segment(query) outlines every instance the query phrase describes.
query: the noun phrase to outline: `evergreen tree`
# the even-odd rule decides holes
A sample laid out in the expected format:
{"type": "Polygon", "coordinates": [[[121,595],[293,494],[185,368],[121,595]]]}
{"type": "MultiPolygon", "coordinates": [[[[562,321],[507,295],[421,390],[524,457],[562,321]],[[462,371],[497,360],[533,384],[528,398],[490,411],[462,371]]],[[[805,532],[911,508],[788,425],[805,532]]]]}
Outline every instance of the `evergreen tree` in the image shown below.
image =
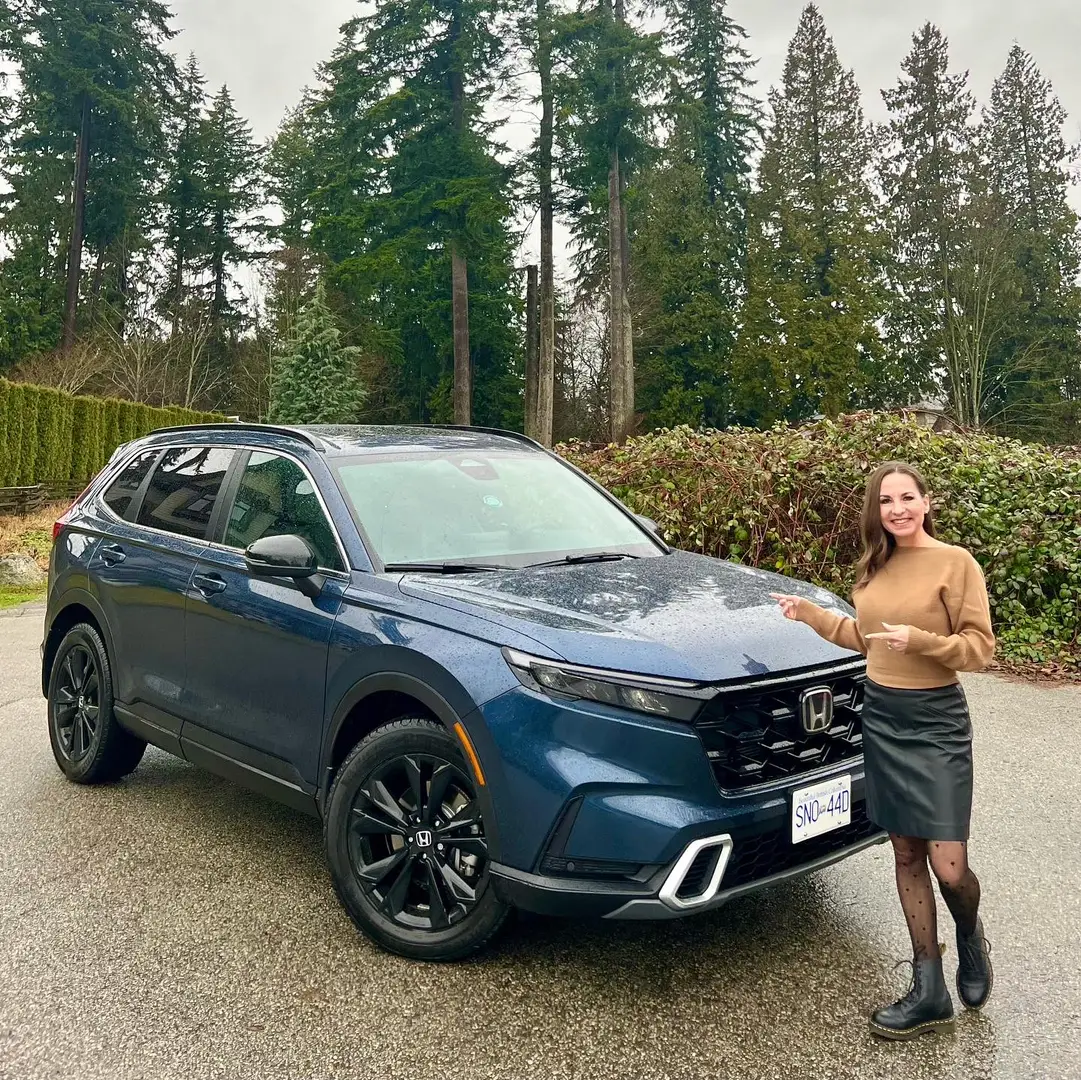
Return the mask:
{"type": "Polygon", "coordinates": [[[563,184],[567,188],[579,294],[583,299],[605,289],[608,295],[609,323],[610,439],[620,441],[629,433],[634,423],[635,387],[631,301],[630,216],[635,172],[648,165],[654,138],[652,123],[655,107],[654,97],[664,71],[659,35],[643,33],[628,17],[624,0],[597,0],[582,5],[580,11],[559,21],[559,47],[564,69],[555,84],[564,120],[558,133],[563,184]]]}
{"type": "Polygon", "coordinates": [[[327,305],[325,287],[320,280],[311,300],[301,309],[292,336],[283,355],[278,359],[271,384],[270,421],[277,423],[310,424],[335,424],[356,422],[365,397],[365,392],[357,377],[357,348],[340,345],[340,333],[327,305]]]}
{"type": "MultiPolygon", "coordinates": [[[[966,367],[956,345],[965,316],[960,312],[958,269],[964,260],[967,244],[964,210],[972,184],[974,100],[966,88],[967,73],[949,74],[948,40],[929,22],[913,38],[913,46],[902,65],[902,74],[896,86],[882,95],[891,115],[881,177],[887,204],[893,254],[890,270],[892,293],[888,321],[890,348],[911,378],[911,393],[923,392],[939,379],[966,367]]],[[[969,283],[977,281],[971,273],[965,272],[969,283]]]]}
{"type": "Polygon", "coordinates": [[[249,217],[260,202],[260,155],[251,135],[250,126],[236,112],[228,88],[223,86],[212,103],[205,124],[204,142],[206,149],[205,176],[208,220],[205,258],[210,280],[211,339],[219,350],[226,334],[239,328],[241,312],[228,295],[233,270],[251,259],[253,255],[245,241],[259,230],[259,224],[249,217]]]}
{"type": "Polygon", "coordinates": [[[1067,116],[1048,81],[1043,78],[1030,55],[1014,45],[1002,76],[995,82],[980,134],[989,184],[997,195],[1001,221],[1011,227],[1011,256],[1017,273],[1018,301],[989,358],[992,383],[990,408],[1014,429],[1024,434],[1076,439],[1081,403],[1081,290],[1078,283],[1081,259],[1078,219],[1067,198],[1072,160],[1061,133],[1067,116]]]}
{"type": "Polygon", "coordinates": [[[760,110],[750,93],[750,59],[742,44],[745,33],[728,15],[726,0],[669,0],[669,36],[676,49],[676,69],[668,105],[676,123],[659,167],[647,171],[640,184],[640,220],[634,243],[634,307],[639,322],[636,345],[639,403],[653,424],[702,424],[725,426],[729,417],[730,367],[738,314],[746,282],[747,206],[751,155],[759,132],[760,110]]]}
{"type": "Polygon", "coordinates": [[[516,314],[508,169],[497,161],[489,124],[482,115],[506,52],[501,30],[502,3],[492,0],[444,0],[434,3],[382,3],[371,17],[348,24],[308,116],[314,157],[310,244],[330,262],[330,282],[351,310],[350,337],[382,365],[394,392],[373,391],[369,406],[381,419],[460,420],[521,425],[520,346],[515,333],[516,314]]]}
{"type": "Polygon", "coordinates": [[[206,106],[205,82],[195,56],[191,54],[181,76],[181,89],[176,105],[175,127],[171,141],[171,161],[164,192],[165,237],[169,252],[168,285],[162,298],[162,309],[170,315],[173,337],[177,335],[187,299],[188,277],[208,248],[209,199],[207,189],[207,145],[204,119],[206,106]]]}
{"type": "MultiPolygon", "coordinates": [[[[62,230],[40,221],[56,242],[63,237],[65,290],[62,343],[69,350],[75,339],[77,310],[81,291],[84,241],[96,250],[95,288],[100,288],[107,258],[114,264],[114,283],[121,300],[126,296],[131,259],[141,242],[138,225],[163,148],[161,120],[176,82],[175,64],[162,47],[175,33],[168,27],[169,10],[156,0],[30,0],[16,8],[14,29],[6,37],[7,56],[18,67],[19,89],[13,116],[4,134],[14,151],[4,172],[16,198],[28,190],[56,195],[56,165],[63,160],[68,168],[67,202],[70,209],[62,230]]],[[[32,210],[32,198],[19,209],[32,210]]]]}
{"type": "Polygon", "coordinates": [[[881,377],[881,342],[877,326],[885,303],[878,269],[882,248],[877,207],[870,182],[874,146],[871,132],[864,120],[853,73],[842,68],[819,11],[812,3],[804,11],[787,55],[782,89],[771,91],[772,126],[765,142],[757,191],[753,199],[748,299],[735,359],[737,416],[745,422],[767,423],[778,418],[801,419],[819,412],[832,415],[866,401],[872,382],[881,377]]]}

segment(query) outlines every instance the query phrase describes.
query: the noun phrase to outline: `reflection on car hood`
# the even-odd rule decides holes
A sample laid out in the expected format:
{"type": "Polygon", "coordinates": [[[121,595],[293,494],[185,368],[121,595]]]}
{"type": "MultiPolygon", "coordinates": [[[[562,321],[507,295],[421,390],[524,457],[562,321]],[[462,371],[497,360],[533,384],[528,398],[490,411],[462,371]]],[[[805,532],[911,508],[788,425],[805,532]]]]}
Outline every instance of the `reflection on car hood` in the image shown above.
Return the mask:
{"type": "Polygon", "coordinates": [[[400,587],[405,594],[476,616],[531,636],[571,663],[703,681],[722,681],[859,658],[821,639],[807,626],[786,620],[769,592],[793,592],[848,614],[853,610],[826,591],[765,571],[683,551],[664,556],[580,565],[548,567],[450,578],[413,574],[403,577],[400,587]]]}

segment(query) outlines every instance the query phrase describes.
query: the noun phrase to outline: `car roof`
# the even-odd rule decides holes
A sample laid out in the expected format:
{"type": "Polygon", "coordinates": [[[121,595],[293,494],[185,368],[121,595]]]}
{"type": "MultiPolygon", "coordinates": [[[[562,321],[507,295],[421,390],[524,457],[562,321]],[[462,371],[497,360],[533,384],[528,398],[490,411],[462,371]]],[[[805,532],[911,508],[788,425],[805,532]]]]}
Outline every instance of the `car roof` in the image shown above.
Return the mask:
{"type": "Polygon", "coordinates": [[[545,451],[540,444],[516,432],[494,428],[448,425],[287,425],[224,422],[208,424],[199,424],[157,429],[146,436],[144,440],[157,442],[162,436],[213,436],[212,441],[221,445],[237,439],[242,441],[256,435],[261,443],[271,435],[298,441],[329,456],[348,456],[399,451],[434,450],[490,450],[514,447],[545,451]]]}

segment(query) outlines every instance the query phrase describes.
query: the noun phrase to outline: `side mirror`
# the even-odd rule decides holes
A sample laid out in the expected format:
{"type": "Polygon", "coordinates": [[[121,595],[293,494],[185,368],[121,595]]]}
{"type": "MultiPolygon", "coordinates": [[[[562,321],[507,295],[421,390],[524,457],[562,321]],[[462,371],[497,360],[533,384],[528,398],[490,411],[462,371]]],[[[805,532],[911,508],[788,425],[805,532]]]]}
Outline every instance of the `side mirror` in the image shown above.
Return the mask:
{"type": "Polygon", "coordinates": [[[302,537],[292,534],[262,537],[252,543],[245,551],[245,562],[249,571],[255,576],[288,578],[294,580],[305,595],[314,598],[322,592],[323,579],[317,572],[317,558],[310,546],[302,537]]]}

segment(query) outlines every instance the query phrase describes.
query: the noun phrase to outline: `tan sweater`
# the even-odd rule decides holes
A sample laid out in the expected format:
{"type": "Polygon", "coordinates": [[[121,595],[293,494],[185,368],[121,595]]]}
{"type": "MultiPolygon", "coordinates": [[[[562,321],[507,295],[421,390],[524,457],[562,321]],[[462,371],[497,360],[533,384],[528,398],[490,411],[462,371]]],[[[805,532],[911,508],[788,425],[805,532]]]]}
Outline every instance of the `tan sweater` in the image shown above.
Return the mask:
{"type": "Polygon", "coordinates": [[[908,689],[934,688],[958,682],[957,671],[978,671],[991,661],[995,649],[986,584],[980,565],[965,549],[954,546],[935,547],[899,547],[865,587],[854,594],[855,620],[802,599],[796,617],[811,626],[821,637],[868,656],[867,677],[878,685],[908,689]],[[907,651],[889,650],[884,639],[866,640],[863,635],[885,631],[884,622],[911,627],[907,651]]]}

